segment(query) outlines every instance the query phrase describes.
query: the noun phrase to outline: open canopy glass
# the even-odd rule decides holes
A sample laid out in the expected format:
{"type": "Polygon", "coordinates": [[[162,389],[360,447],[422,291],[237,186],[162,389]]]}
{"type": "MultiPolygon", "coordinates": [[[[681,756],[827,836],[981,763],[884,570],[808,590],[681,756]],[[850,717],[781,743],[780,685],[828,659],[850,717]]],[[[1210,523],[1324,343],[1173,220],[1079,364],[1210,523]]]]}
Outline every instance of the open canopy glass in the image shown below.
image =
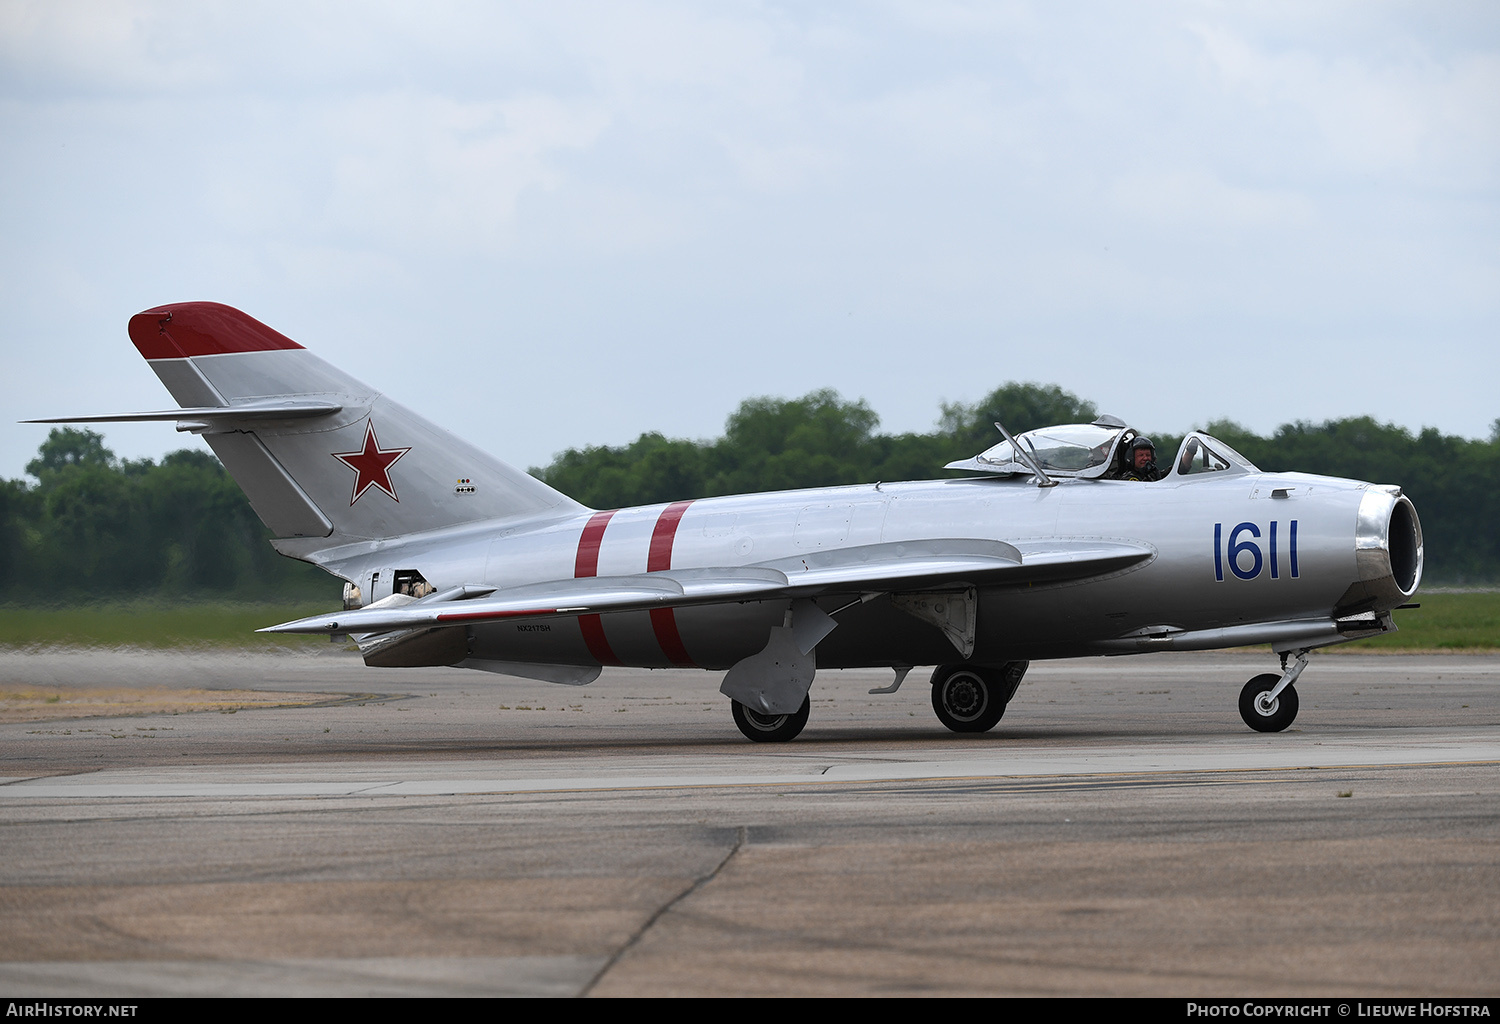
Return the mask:
{"type": "MultiPolygon", "coordinates": [[[[1024,432],[1015,439],[1029,459],[1051,478],[1099,478],[1123,475],[1121,448],[1139,435],[1136,430],[1109,416],[1090,424],[1065,424],[1024,432]]],[[[1223,442],[1197,430],[1188,434],[1170,466],[1159,463],[1168,476],[1181,478],[1213,473],[1245,473],[1258,471],[1254,464],[1223,442]]],[[[945,468],[1004,475],[1034,474],[1033,466],[1005,440],[972,458],[949,463],[945,468]]]]}

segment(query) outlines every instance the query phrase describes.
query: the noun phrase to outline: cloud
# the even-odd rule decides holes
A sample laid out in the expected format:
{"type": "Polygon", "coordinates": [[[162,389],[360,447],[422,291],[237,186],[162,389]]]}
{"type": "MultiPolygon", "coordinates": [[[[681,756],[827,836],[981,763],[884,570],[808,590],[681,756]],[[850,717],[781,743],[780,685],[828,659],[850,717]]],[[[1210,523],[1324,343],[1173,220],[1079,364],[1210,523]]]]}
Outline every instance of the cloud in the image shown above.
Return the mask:
{"type": "Polygon", "coordinates": [[[1500,57],[1492,51],[1435,53],[1419,38],[1387,38],[1380,48],[1350,51],[1310,37],[1271,46],[1228,26],[1193,26],[1222,85],[1236,98],[1254,110],[1261,133],[1275,133],[1301,147],[1296,155],[1299,164],[1324,174],[1395,175],[1409,184],[1447,188],[1492,187],[1500,164],[1500,57]]]}
{"type": "Polygon", "coordinates": [[[555,158],[563,152],[590,148],[608,124],[608,115],[589,102],[570,103],[546,96],[527,96],[489,102],[461,102],[443,96],[399,94],[361,97],[327,108],[321,119],[331,181],[324,217],[333,236],[362,238],[377,246],[416,246],[425,252],[440,246],[495,251],[510,237],[518,203],[529,189],[556,189],[566,176],[555,158]]]}
{"type": "Polygon", "coordinates": [[[1315,204],[1302,194],[1285,190],[1235,186],[1204,170],[1183,168],[1150,173],[1131,174],[1116,179],[1110,186],[1110,199],[1114,207],[1129,217],[1158,229],[1186,227],[1205,231],[1255,229],[1304,229],[1316,220],[1315,204]]]}

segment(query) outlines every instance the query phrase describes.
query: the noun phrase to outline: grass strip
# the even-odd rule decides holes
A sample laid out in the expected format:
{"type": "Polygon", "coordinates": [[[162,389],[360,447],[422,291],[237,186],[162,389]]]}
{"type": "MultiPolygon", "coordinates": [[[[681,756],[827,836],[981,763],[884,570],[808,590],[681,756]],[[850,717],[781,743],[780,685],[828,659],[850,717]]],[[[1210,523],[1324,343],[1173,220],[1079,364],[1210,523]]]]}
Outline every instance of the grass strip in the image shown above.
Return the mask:
{"type": "Polygon", "coordinates": [[[48,608],[7,606],[0,609],[0,646],[25,648],[40,647],[111,647],[122,646],[152,648],[217,647],[273,650],[329,644],[327,637],[256,634],[255,629],[330,610],[331,603],[263,604],[212,601],[176,604],[141,601],[97,605],[48,608]]]}
{"type": "Polygon", "coordinates": [[[1500,648],[1500,593],[1491,592],[1419,593],[1413,602],[1420,604],[1419,608],[1396,611],[1393,616],[1398,628],[1397,632],[1348,644],[1344,649],[1352,652],[1365,649],[1402,650],[1479,650],[1500,648]]]}

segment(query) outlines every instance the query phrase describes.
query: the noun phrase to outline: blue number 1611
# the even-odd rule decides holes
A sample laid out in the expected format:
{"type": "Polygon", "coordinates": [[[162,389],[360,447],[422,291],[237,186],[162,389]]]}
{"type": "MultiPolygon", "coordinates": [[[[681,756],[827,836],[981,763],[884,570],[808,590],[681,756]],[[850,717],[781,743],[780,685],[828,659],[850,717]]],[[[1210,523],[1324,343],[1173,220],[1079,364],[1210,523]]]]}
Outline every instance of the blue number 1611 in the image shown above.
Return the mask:
{"type": "MultiPolygon", "coordinates": [[[[1271,521],[1268,530],[1268,552],[1264,553],[1258,541],[1263,536],[1260,527],[1250,522],[1239,523],[1230,530],[1226,544],[1223,537],[1223,523],[1214,523],[1214,564],[1216,581],[1223,581],[1226,562],[1230,572],[1240,580],[1256,579],[1269,564],[1269,574],[1272,579],[1280,578],[1281,563],[1278,544],[1279,522],[1271,521]]],[[[1298,520],[1289,520],[1287,532],[1287,558],[1290,577],[1297,578],[1299,574],[1297,540],[1298,520]]]]}

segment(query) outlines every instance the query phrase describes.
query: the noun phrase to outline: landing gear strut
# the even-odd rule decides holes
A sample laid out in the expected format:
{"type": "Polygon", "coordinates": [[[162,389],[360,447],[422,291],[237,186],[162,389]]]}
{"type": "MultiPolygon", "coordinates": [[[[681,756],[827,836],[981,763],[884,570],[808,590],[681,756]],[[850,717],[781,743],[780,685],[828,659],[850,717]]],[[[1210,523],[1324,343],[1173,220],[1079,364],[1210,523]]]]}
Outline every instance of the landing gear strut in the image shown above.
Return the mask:
{"type": "Polygon", "coordinates": [[[755,710],[737,701],[732,701],[732,714],[736,725],[748,739],[758,742],[784,742],[794,739],[805,728],[810,712],[810,697],[805,697],[798,712],[788,714],[769,714],[755,710]]]}
{"type": "Polygon", "coordinates": [[[1299,700],[1293,684],[1307,664],[1308,651],[1303,649],[1296,651],[1296,663],[1287,669],[1287,653],[1282,653],[1283,675],[1269,673],[1256,676],[1247,682],[1240,693],[1238,706],[1242,718],[1249,727],[1260,732],[1281,732],[1291,725],[1299,711],[1299,700]]]}
{"type": "Polygon", "coordinates": [[[1028,667],[1029,662],[1014,662],[1001,666],[939,666],[932,678],[932,702],[935,713],[944,726],[954,732],[967,733],[985,732],[998,723],[1028,667]]]}

